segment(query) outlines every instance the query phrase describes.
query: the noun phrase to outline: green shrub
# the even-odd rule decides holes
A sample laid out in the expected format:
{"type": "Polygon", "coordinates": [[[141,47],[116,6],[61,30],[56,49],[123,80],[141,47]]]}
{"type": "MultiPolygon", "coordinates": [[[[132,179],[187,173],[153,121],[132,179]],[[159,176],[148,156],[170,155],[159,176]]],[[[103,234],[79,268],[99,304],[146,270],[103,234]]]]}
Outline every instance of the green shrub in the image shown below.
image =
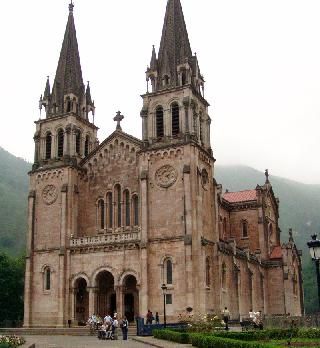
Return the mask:
{"type": "Polygon", "coordinates": [[[276,347],[272,344],[268,344],[256,342],[249,342],[232,339],[228,338],[218,337],[214,335],[192,334],[190,335],[192,346],[200,348],[270,348],[276,347]]]}
{"type": "Polygon", "coordinates": [[[5,343],[0,343],[0,348],[10,348],[9,344],[5,343]]]}
{"type": "Polygon", "coordinates": [[[155,338],[157,338],[172,341],[177,343],[186,344],[190,342],[189,335],[188,333],[182,332],[177,332],[177,331],[162,329],[164,330],[153,330],[153,334],[155,338]]]}

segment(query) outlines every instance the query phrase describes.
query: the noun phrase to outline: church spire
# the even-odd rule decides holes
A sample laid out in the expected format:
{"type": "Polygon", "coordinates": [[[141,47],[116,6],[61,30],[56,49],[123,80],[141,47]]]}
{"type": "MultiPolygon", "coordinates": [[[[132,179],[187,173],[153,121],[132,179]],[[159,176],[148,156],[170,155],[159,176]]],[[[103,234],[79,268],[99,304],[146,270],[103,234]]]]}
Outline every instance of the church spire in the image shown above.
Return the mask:
{"type": "Polygon", "coordinates": [[[94,106],[91,100],[90,87],[87,93],[86,93],[82,75],[79,52],[73,13],[74,5],[72,1],[69,5],[69,14],[61,50],[55,77],[51,93],[45,93],[43,105],[46,107],[47,117],[52,117],[72,112],[78,116],[82,117],[88,120],[88,104],[87,106],[88,95],[90,95],[90,106],[89,110],[93,112],[94,106]]]}
{"type": "Polygon", "coordinates": [[[147,71],[147,78],[152,81],[153,92],[160,90],[186,85],[192,85],[197,93],[201,94],[204,82],[198,64],[197,56],[192,54],[190,43],[180,0],[168,0],[166,10],[159,51],[157,59],[155,51],[153,49],[150,67],[147,71]]]}
{"type": "Polygon", "coordinates": [[[168,74],[170,77],[172,85],[178,85],[177,72],[177,66],[185,63],[185,60],[192,57],[192,52],[189,41],[187,30],[181,5],[180,0],[168,0],[164,22],[158,58],[160,71],[164,74],[168,74]]]}

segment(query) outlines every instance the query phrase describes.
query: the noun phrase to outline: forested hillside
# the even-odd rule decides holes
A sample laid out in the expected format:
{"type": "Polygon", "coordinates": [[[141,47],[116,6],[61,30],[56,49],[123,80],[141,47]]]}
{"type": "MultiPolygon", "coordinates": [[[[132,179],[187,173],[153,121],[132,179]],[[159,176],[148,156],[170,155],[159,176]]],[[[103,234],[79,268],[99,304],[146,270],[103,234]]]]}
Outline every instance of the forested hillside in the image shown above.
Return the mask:
{"type": "MultiPolygon", "coordinates": [[[[317,308],[317,298],[315,278],[315,273],[305,243],[310,239],[310,235],[315,232],[320,232],[320,185],[308,185],[277,177],[271,175],[270,180],[276,195],[280,200],[280,226],[282,230],[282,241],[288,240],[288,228],[294,228],[294,237],[299,249],[303,249],[303,267],[306,308],[309,312],[317,308]]],[[[24,251],[27,220],[28,172],[32,165],[19,158],[15,157],[0,147],[0,252],[4,251],[16,256],[24,251]]],[[[265,181],[264,173],[245,166],[217,166],[215,170],[215,177],[218,183],[222,184],[224,189],[231,191],[255,188],[257,184],[263,185],[265,181]]]]}
{"type": "Polygon", "coordinates": [[[0,147],[0,250],[5,251],[15,256],[24,250],[26,229],[27,213],[28,176],[27,173],[31,168],[30,164],[23,160],[15,157],[0,147]]]}

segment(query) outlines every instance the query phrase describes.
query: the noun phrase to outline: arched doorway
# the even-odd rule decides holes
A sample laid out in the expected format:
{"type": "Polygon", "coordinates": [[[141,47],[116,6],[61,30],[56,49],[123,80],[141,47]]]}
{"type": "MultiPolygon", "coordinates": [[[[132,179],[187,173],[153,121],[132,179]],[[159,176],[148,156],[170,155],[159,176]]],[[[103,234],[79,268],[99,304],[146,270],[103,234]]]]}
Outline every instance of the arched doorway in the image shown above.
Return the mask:
{"type": "Polygon", "coordinates": [[[129,275],[125,277],[124,282],[124,312],[129,322],[132,322],[138,314],[138,310],[139,306],[138,301],[138,297],[137,282],[136,278],[132,275],[129,275]]]}
{"type": "Polygon", "coordinates": [[[75,318],[78,324],[79,325],[83,325],[86,323],[89,316],[89,295],[87,289],[87,283],[85,279],[81,278],[80,278],[76,281],[75,286],[75,318]]]}
{"type": "Polygon", "coordinates": [[[96,281],[98,290],[97,295],[97,314],[103,318],[108,312],[111,316],[116,310],[116,295],[114,289],[114,277],[110,272],[106,271],[101,271],[97,276],[96,281]]]}

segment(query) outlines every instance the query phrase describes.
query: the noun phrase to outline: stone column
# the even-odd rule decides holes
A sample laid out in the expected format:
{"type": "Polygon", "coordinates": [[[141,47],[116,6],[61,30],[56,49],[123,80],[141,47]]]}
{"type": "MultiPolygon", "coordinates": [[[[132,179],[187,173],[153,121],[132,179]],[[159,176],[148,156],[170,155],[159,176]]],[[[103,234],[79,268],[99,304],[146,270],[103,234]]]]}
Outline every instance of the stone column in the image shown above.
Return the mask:
{"type": "Polygon", "coordinates": [[[123,301],[124,299],[123,286],[121,285],[119,285],[115,287],[116,295],[116,307],[119,319],[121,317],[123,317],[124,313],[123,301]]]}
{"type": "Polygon", "coordinates": [[[24,303],[24,327],[30,327],[32,324],[32,298],[33,266],[33,249],[34,227],[35,205],[35,201],[36,195],[35,191],[30,191],[28,199],[28,232],[27,237],[26,260],[25,280],[24,303]]]}
{"type": "Polygon", "coordinates": [[[64,327],[66,323],[65,322],[64,305],[65,307],[65,271],[66,273],[65,264],[65,256],[66,252],[65,247],[66,234],[67,212],[67,198],[68,186],[63,184],[61,191],[62,198],[61,211],[61,219],[60,242],[59,260],[58,289],[58,327],[64,327]]]}
{"type": "Polygon", "coordinates": [[[70,300],[71,304],[70,309],[70,317],[72,321],[72,323],[75,323],[76,317],[75,313],[76,299],[76,290],[75,288],[71,288],[69,293],[70,295],[70,300]]]}
{"type": "Polygon", "coordinates": [[[34,138],[35,146],[34,159],[34,163],[38,163],[40,158],[39,154],[40,148],[39,150],[40,144],[40,139],[39,135],[35,135],[34,138]]]}
{"type": "Polygon", "coordinates": [[[184,109],[185,113],[185,128],[184,126],[185,132],[186,134],[190,134],[189,111],[190,102],[190,98],[189,97],[185,97],[183,100],[184,109]]]}
{"type": "Polygon", "coordinates": [[[143,141],[147,141],[148,139],[148,108],[144,107],[143,108],[141,111],[140,115],[142,119],[142,133],[143,141]]]}
{"type": "Polygon", "coordinates": [[[93,314],[96,314],[96,305],[97,293],[98,289],[94,287],[89,287],[87,288],[89,291],[89,316],[93,314]]]}
{"type": "Polygon", "coordinates": [[[148,175],[147,171],[142,171],[140,175],[141,185],[141,238],[140,261],[140,265],[141,281],[139,295],[139,315],[142,315],[147,312],[148,308],[148,255],[147,251],[148,229],[148,175]]]}

